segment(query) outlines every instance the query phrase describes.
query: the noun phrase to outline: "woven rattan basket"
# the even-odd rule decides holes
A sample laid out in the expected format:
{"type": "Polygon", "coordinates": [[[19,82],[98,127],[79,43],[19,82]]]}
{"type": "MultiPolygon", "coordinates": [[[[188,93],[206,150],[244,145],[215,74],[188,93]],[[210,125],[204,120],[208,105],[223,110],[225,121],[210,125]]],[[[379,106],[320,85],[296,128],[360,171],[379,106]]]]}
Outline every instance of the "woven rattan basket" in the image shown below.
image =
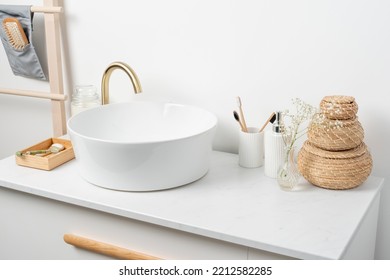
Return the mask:
{"type": "Polygon", "coordinates": [[[358,106],[356,102],[354,97],[350,96],[336,95],[331,96],[326,96],[321,100],[320,105],[321,112],[329,119],[337,120],[341,120],[354,119],[358,110],[358,106]]]}
{"type": "Polygon", "coordinates": [[[359,119],[355,118],[350,120],[332,120],[326,119],[319,124],[313,123],[309,126],[308,133],[308,138],[311,143],[316,146],[323,149],[330,151],[340,151],[355,148],[361,144],[364,138],[364,131],[362,125],[358,120],[359,119]]]}
{"type": "Polygon", "coordinates": [[[328,151],[317,148],[308,141],[306,141],[298,154],[298,169],[304,178],[314,185],[324,188],[339,190],[355,188],[365,181],[370,174],[372,169],[372,158],[366,146],[363,142],[356,148],[345,151],[328,151]]]}

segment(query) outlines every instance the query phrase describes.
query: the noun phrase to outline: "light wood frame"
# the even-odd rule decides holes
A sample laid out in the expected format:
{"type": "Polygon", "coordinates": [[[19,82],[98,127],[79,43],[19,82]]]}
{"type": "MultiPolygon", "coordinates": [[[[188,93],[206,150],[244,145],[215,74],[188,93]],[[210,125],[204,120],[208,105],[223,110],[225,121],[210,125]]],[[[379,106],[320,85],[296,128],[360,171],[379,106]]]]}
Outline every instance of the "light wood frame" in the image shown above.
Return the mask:
{"type": "Polygon", "coordinates": [[[59,16],[63,11],[62,7],[58,7],[58,0],[43,0],[44,6],[32,6],[30,11],[44,13],[45,30],[49,80],[50,86],[50,93],[24,90],[0,88],[0,93],[38,98],[50,99],[51,101],[52,124],[53,128],[53,136],[56,137],[61,136],[66,134],[66,120],[65,105],[66,95],[64,95],[62,65],[60,31],[61,32],[59,16]]]}

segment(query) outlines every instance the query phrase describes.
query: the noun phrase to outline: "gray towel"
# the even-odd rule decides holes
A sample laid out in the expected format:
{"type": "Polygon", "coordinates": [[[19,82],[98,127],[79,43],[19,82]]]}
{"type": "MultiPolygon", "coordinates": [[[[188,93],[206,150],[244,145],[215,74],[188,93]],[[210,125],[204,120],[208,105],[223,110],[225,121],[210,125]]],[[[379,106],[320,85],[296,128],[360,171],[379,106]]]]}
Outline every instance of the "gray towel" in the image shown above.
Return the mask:
{"type": "Polygon", "coordinates": [[[43,71],[37,55],[32,44],[32,24],[33,14],[31,11],[31,6],[15,5],[0,5],[0,37],[7,55],[9,63],[14,74],[23,77],[42,80],[46,80],[46,77],[43,71]],[[21,24],[28,39],[29,43],[23,50],[15,50],[10,44],[2,24],[4,19],[9,17],[17,18],[21,24]]]}

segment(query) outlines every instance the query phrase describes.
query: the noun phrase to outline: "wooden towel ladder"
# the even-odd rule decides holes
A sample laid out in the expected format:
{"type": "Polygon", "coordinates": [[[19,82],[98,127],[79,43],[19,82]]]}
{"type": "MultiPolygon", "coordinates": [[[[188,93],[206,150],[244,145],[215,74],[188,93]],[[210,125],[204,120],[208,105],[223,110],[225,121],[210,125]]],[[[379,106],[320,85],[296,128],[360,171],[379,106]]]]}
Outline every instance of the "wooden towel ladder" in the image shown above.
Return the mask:
{"type": "Polygon", "coordinates": [[[63,11],[62,7],[58,6],[58,0],[43,0],[45,6],[32,6],[30,11],[44,13],[45,32],[46,40],[46,45],[49,77],[50,89],[50,93],[25,90],[9,89],[0,88],[0,93],[7,94],[33,97],[38,98],[51,99],[52,122],[53,128],[53,136],[56,137],[66,134],[66,124],[65,101],[67,96],[64,93],[63,81],[60,34],[60,27],[59,14],[63,11]]]}

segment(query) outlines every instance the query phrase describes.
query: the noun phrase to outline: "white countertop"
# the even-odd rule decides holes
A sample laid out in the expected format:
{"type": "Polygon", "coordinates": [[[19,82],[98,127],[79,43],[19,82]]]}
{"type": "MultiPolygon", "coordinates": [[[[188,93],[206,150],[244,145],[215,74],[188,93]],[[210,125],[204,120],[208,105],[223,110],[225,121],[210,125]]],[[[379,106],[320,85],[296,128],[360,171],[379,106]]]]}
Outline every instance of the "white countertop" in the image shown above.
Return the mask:
{"type": "Polygon", "coordinates": [[[275,180],[263,175],[263,168],[245,169],[238,166],[238,155],[220,152],[213,152],[210,170],[202,179],[185,186],[169,190],[143,193],[123,192],[104,189],[85,182],[79,175],[77,169],[77,162],[73,160],[51,171],[45,171],[18,166],[13,156],[0,160],[0,186],[39,196],[142,221],[250,247],[302,259],[340,259],[343,254],[366,212],[383,185],[383,179],[371,176],[359,188],[343,191],[334,191],[314,187],[301,178],[300,191],[288,192],[282,191],[275,180]]]}

